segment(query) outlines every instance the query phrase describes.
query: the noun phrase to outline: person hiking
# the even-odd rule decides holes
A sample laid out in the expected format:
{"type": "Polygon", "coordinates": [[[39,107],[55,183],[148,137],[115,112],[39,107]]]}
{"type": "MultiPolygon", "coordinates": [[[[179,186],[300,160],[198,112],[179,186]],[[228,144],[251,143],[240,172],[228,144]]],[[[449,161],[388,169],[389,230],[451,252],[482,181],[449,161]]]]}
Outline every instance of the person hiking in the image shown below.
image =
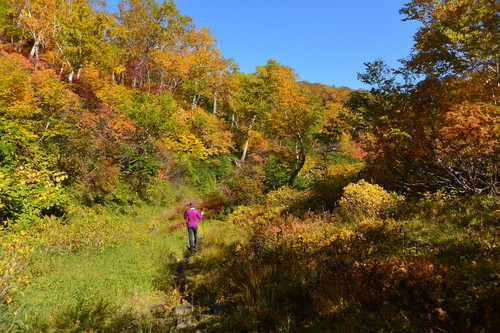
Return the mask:
{"type": "Polygon", "coordinates": [[[201,220],[203,217],[203,212],[200,213],[196,208],[196,204],[194,202],[190,202],[190,207],[184,214],[184,218],[186,221],[187,231],[188,229],[189,250],[194,250],[198,245],[198,220],[201,220]]]}

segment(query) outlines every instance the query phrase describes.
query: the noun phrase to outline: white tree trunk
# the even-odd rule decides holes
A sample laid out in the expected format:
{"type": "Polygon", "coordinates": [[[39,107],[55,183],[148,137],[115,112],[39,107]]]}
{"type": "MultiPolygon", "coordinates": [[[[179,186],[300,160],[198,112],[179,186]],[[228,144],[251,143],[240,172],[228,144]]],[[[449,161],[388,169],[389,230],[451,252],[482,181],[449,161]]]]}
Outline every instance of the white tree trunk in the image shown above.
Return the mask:
{"type": "Polygon", "coordinates": [[[217,92],[215,92],[214,95],[213,110],[213,114],[216,115],[217,109],[217,92]]]}
{"type": "Polygon", "coordinates": [[[34,44],[30,52],[29,57],[31,58],[35,57],[38,58],[39,49],[40,45],[41,39],[40,37],[36,37],[35,40],[34,44]]]}
{"type": "Polygon", "coordinates": [[[256,115],[254,115],[248,127],[246,134],[246,138],[244,147],[242,155],[240,159],[240,161],[242,161],[243,162],[246,158],[249,142],[249,134],[256,118],[256,115]]]}

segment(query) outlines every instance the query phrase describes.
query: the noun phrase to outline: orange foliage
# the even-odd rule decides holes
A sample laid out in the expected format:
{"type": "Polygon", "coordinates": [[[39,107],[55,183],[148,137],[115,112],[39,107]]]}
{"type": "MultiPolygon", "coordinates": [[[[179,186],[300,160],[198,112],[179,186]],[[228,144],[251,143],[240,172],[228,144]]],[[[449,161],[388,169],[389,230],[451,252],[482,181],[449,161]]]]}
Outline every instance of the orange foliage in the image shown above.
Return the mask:
{"type": "Polygon", "coordinates": [[[89,134],[91,138],[97,142],[103,142],[105,141],[118,143],[121,142],[126,142],[134,139],[137,130],[136,126],[132,123],[129,117],[117,111],[116,108],[104,105],[98,110],[83,109],[77,116],[77,126],[81,132],[89,134]]]}
{"type": "Polygon", "coordinates": [[[448,153],[452,153],[464,156],[467,155],[486,156],[494,153],[500,144],[500,107],[495,105],[491,105],[479,103],[473,104],[465,104],[457,105],[444,115],[445,125],[440,131],[441,137],[444,143],[442,149],[448,153]]]}

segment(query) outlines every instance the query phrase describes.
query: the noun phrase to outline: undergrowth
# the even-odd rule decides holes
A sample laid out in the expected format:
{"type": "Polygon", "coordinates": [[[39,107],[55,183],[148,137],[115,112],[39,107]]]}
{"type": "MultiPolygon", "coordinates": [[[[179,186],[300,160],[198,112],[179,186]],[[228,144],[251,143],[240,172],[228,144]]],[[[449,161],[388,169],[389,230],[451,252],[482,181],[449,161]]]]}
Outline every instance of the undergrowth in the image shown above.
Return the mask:
{"type": "Polygon", "coordinates": [[[291,215],[275,207],[263,206],[236,210],[231,220],[240,227],[238,233],[248,232],[248,240],[219,244],[218,250],[204,253],[202,276],[195,293],[200,303],[207,305],[215,301],[227,304],[232,309],[209,327],[214,331],[303,332],[432,332],[436,331],[459,332],[494,332],[499,325],[498,270],[498,200],[490,196],[461,197],[454,194],[428,194],[418,201],[406,200],[393,218],[372,215],[369,219],[345,220],[337,215],[310,213],[301,217],[291,215]]]}

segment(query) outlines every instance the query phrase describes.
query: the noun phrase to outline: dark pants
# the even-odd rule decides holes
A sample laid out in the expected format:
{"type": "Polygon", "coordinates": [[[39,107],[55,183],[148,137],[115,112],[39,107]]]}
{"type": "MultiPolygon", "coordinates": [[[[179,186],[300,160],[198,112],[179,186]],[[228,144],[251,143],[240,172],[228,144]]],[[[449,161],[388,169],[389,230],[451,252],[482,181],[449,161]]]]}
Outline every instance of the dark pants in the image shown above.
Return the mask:
{"type": "Polygon", "coordinates": [[[198,244],[198,238],[197,231],[198,227],[187,227],[188,231],[189,247],[190,250],[193,250],[198,244]]]}

